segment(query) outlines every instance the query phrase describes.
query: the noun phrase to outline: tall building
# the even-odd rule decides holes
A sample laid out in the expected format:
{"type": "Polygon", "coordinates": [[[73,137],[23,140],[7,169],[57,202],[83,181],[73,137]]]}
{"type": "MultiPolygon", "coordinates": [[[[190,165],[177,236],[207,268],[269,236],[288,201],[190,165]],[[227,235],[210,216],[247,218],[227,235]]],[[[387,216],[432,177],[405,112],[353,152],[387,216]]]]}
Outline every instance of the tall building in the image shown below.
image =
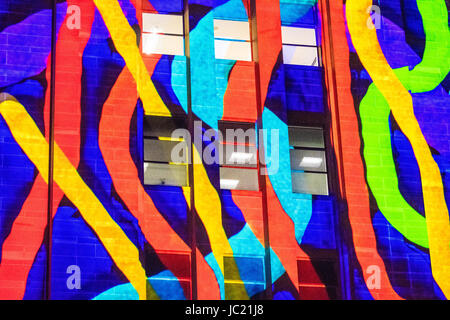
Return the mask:
{"type": "Polygon", "coordinates": [[[445,299],[450,297],[450,227],[448,205],[450,198],[450,41],[448,0],[97,0],[3,0],[0,9],[0,299],[277,299],[445,299]]]}

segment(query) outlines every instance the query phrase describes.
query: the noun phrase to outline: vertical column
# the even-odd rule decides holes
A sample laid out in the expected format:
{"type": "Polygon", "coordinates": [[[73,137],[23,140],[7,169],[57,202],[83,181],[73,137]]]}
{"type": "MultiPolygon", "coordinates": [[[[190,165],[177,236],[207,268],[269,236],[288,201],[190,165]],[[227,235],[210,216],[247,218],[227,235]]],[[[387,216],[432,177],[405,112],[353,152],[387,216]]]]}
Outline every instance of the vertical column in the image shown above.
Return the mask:
{"type": "MultiPolygon", "coordinates": [[[[65,164],[64,156],[69,162],[71,167],[78,170],[82,151],[81,145],[83,140],[81,124],[86,122],[82,120],[83,76],[83,64],[84,52],[90,38],[95,12],[94,3],[80,0],[69,0],[64,6],[58,5],[58,15],[59,27],[54,26],[53,31],[57,36],[51,60],[51,71],[50,103],[46,100],[45,114],[50,114],[50,119],[47,126],[50,148],[50,175],[53,168],[53,177],[49,179],[49,194],[48,225],[52,230],[49,237],[51,252],[49,256],[51,267],[49,273],[50,279],[48,285],[51,289],[48,299],[70,299],[75,295],[79,296],[86,293],[83,286],[87,281],[87,271],[82,258],[89,256],[93,259],[94,244],[81,242],[81,227],[76,218],[69,215],[69,211],[73,214],[82,210],[81,203],[86,204],[86,200],[76,201],[73,195],[82,193],[74,176],[60,170],[65,164]],[[71,200],[62,201],[66,197],[71,200]],[[55,149],[53,154],[53,143],[55,149]]],[[[88,182],[83,171],[78,171],[84,182],[88,182]]]]}
{"type": "MultiPolygon", "coordinates": [[[[253,1],[253,8],[256,19],[253,23],[254,56],[256,63],[257,85],[258,90],[259,118],[258,124],[259,128],[267,130],[278,129],[263,122],[264,114],[272,113],[281,121],[287,124],[287,113],[284,80],[284,70],[282,56],[281,18],[279,1],[253,1]]],[[[296,289],[297,280],[297,257],[298,245],[295,240],[295,228],[287,214],[282,207],[274,186],[268,175],[261,177],[263,192],[264,214],[264,231],[265,237],[267,273],[267,284],[272,290],[272,283],[276,282],[280,275],[276,274],[273,254],[277,256],[286,271],[284,276],[288,277],[296,289]]],[[[274,292],[267,290],[268,298],[271,299],[274,292]]],[[[263,141],[262,145],[267,148],[270,141],[263,141]]],[[[283,189],[277,191],[284,193],[291,191],[283,189]]],[[[264,154],[269,150],[259,150],[264,154]]],[[[284,162],[288,159],[280,159],[279,162],[284,162]]],[[[279,140],[278,144],[288,142],[279,140]]]]}
{"type": "MultiPolygon", "coordinates": [[[[333,38],[330,2],[326,0],[319,0],[319,6],[321,14],[323,27],[322,40],[322,58],[324,66],[325,79],[328,93],[327,97],[330,110],[330,134],[335,155],[336,170],[334,170],[333,180],[335,181],[333,185],[336,192],[337,199],[336,210],[338,218],[336,218],[337,224],[336,230],[338,237],[338,244],[339,256],[341,297],[346,300],[351,298],[349,281],[348,276],[348,255],[346,245],[347,242],[345,234],[342,230],[343,221],[341,211],[347,209],[342,206],[346,191],[343,174],[342,150],[342,146],[340,134],[340,125],[339,118],[338,97],[336,77],[336,69],[334,56],[335,51],[333,38]]],[[[340,44],[345,48],[339,48],[344,52],[348,51],[344,44],[340,44]]]]}
{"type": "Polygon", "coordinates": [[[51,57],[50,62],[51,60],[50,99],[49,130],[49,159],[48,182],[47,226],[47,258],[46,281],[46,288],[45,299],[51,299],[51,267],[52,245],[53,219],[53,178],[54,156],[54,128],[55,106],[55,94],[56,60],[57,23],[57,15],[56,0],[52,0],[52,18],[51,57]]]}
{"type": "MultiPolygon", "coordinates": [[[[198,296],[197,265],[197,249],[196,226],[195,196],[194,187],[194,164],[193,166],[194,157],[192,148],[194,147],[192,143],[189,147],[191,151],[188,156],[189,158],[189,177],[188,175],[190,190],[190,205],[188,219],[190,241],[191,253],[191,300],[198,300],[198,296]]],[[[190,43],[190,19],[189,2],[188,0],[184,0],[184,25],[186,66],[187,93],[188,129],[192,138],[194,135],[194,117],[192,111],[191,86],[190,43]]]]}
{"type": "MultiPolygon", "coordinates": [[[[258,114],[257,125],[258,129],[263,129],[262,117],[262,113],[264,106],[265,96],[262,96],[262,88],[263,84],[261,81],[261,72],[264,72],[261,66],[261,62],[264,62],[266,57],[262,53],[262,61],[260,59],[260,51],[258,27],[257,2],[258,1],[252,0],[250,4],[252,49],[253,56],[253,60],[255,63],[255,74],[256,82],[255,80],[257,107],[257,116],[258,114]]],[[[266,297],[269,301],[273,298],[272,285],[270,239],[267,196],[267,188],[265,176],[260,173],[259,176],[259,182],[262,193],[263,222],[264,234],[265,260],[266,286],[266,297]]],[[[264,146],[264,142],[259,145],[260,155],[265,153],[264,146]]],[[[261,170],[266,170],[262,163],[260,165],[261,170]]]]}
{"type": "MultiPolygon", "coordinates": [[[[191,136],[198,139],[197,135],[202,135],[204,131],[210,128],[217,128],[218,117],[215,70],[214,35],[213,12],[215,4],[212,0],[193,1],[187,0],[186,9],[189,27],[186,32],[189,48],[187,48],[188,70],[189,120],[191,136]],[[195,121],[201,121],[202,125],[194,124],[195,121]]],[[[193,140],[192,147],[190,174],[191,183],[192,236],[194,240],[193,244],[198,253],[195,258],[197,290],[196,294],[198,299],[216,299],[220,298],[211,292],[215,290],[210,286],[219,286],[217,275],[218,270],[213,270],[210,263],[205,264],[206,253],[210,244],[210,222],[216,223],[220,217],[218,213],[222,209],[215,202],[217,198],[215,187],[209,173],[217,169],[213,166],[209,166],[197,161],[204,161],[197,156],[202,156],[203,142],[199,140],[196,145],[193,140]],[[199,233],[206,233],[209,243],[203,243],[200,239],[206,239],[199,233]],[[210,273],[208,277],[204,277],[206,272],[210,273]],[[208,283],[206,279],[213,281],[215,283],[208,283]],[[198,255],[205,255],[204,259],[198,255]]],[[[217,225],[214,232],[221,233],[221,226],[217,225]]],[[[222,257],[213,256],[218,260],[222,257]]]]}

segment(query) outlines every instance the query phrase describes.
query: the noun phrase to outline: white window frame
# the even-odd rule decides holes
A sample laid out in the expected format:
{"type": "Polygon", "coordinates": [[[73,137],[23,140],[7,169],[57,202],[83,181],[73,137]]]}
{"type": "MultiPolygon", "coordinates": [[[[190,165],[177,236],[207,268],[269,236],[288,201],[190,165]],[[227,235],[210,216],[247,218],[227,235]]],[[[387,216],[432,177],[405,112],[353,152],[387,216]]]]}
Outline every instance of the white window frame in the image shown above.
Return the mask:
{"type": "Polygon", "coordinates": [[[284,64],[305,66],[320,67],[322,66],[319,47],[317,41],[317,32],[316,28],[292,27],[282,26],[282,36],[283,58],[284,64]]]}
{"type": "Polygon", "coordinates": [[[244,61],[252,62],[252,51],[250,29],[250,25],[249,21],[243,21],[219,19],[214,19],[214,31],[215,55],[216,59],[244,61]]]}
{"type": "MultiPolygon", "coordinates": [[[[232,161],[233,155],[236,155],[235,161],[227,164],[227,146],[238,147],[239,150],[238,144],[234,142],[232,143],[226,141],[226,132],[221,132],[224,141],[220,141],[220,146],[219,151],[224,153],[219,155],[219,159],[221,159],[219,176],[220,178],[220,190],[235,190],[256,192],[260,191],[258,157],[256,130],[255,129],[254,146],[251,141],[245,148],[251,152],[240,153],[242,152],[233,152],[229,160],[232,161]],[[239,188],[239,184],[240,180],[234,179],[224,179],[222,174],[226,169],[233,170],[249,170],[246,172],[252,172],[256,177],[256,189],[245,189],[239,188]],[[247,155],[253,155],[250,157],[247,155]]],[[[253,124],[248,122],[220,121],[219,130],[227,125],[232,125],[237,129],[241,129],[245,132],[251,127],[253,127],[253,124]]]]}
{"type": "MultiPolygon", "coordinates": [[[[146,136],[144,132],[143,141],[143,164],[142,162],[143,168],[143,182],[145,186],[164,186],[185,187],[189,187],[189,171],[188,158],[183,162],[177,163],[147,160],[145,158],[145,141],[151,140],[157,143],[158,142],[164,143],[168,141],[177,142],[182,142],[182,140],[177,140],[170,137],[166,135],[165,136],[147,135],[146,136]],[[179,185],[167,184],[163,183],[157,184],[152,184],[146,183],[145,178],[146,168],[151,164],[170,167],[171,166],[177,166],[185,168],[185,174],[184,178],[185,184],[179,185]]],[[[188,154],[186,149],[185,155],[188,154]]],[[[145,116],[143,121],[145,122],[145,116]]],[[[153,117],[151,116],[146,116],[147,117],[153,117]]]]}
{"type": "MultiPolygon", "coordinates": [[[[308,129],[319,130],[322,132],[323,146],[293,146],[290,141],[290,157],[292,157],[293,151],[305,151],[305,153],[311,152],[312,153],[320,153],[324,155],[320,159],[326,163],[316,165],[319,158],[314,156],[308,157],[304,157],[301,162],[305,161],[305,158],[309,158],[308,160],[311,165],[311,168],[306,168],[302,170],[298,169],[295,169],[292,163],[292,158],[291,161],[291,170],[292,188],[292,192],[296,194],[306,194],[328,196],[330,192],[330,188],[328,178],[329,174],[327,173],[329,172],[327,160],[327,154],[325,136],[325,131],[323,127],[315,126],[289,126],[290,129],[306,130],[308,129]],[[326,180],[324,180],[326,191],[325,193],[313,193],[299,192],[294,189],[294,174],[303,174],[305,177],[315,175],[320,176],[326,180]]],[[[297,162],[301,159],[296,159],[297,162]]]]}
{"type": "Polygon", "coordinates": [[[185,54],[183,15],[163,14],[144,12],[142,14],[142,34],[141,38],[142,42],[142,53],[151,55],[149,54],[173,55],[184,56],[185,54]]]}

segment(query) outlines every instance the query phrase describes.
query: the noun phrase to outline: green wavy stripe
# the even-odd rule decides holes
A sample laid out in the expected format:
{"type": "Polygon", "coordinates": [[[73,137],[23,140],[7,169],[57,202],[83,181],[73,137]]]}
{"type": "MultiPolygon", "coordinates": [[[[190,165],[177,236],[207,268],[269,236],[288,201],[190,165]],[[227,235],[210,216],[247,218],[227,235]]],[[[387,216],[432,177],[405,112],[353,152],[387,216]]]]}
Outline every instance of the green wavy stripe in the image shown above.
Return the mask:
{"type": "MultiPolygon", "coordinates": [[[[359,111],[362,125],[362,135],[364,143],[364,158],[367,170],[367,181],[380,210],[389,222],[410,241],[428,249],[428,241],[427,226],[425,218],[412,208],[402,196],[398,187],[398,179],[392,152],[390,127],[389,123],[390,107],[376,86],[372,83],[366,95],[361,102],[359,111]]],[[[421,93],[433,90],[443,81],[450,69],[450,34],[448,26],[448,14],[445,1],[433,0],[417,0],[418,8],[421,14],[426,37],[425,49],[422,61],[412,71],[406,67],[394,70],[398,78],[406,89],[414,93],[421,93]]]]}

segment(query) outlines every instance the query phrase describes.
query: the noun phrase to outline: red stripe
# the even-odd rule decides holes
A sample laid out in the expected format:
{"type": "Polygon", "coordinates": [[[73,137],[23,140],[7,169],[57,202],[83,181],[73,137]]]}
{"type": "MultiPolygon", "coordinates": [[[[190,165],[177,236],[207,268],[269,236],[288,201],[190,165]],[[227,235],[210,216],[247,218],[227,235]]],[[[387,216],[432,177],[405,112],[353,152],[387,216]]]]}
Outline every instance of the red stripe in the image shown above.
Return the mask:
{"type": "Polygon", "coordinates": [[[275,66],[282,48],[281,29],[281,23],[279,2],[271,0],[258,0],[256,3],[257,27],[259,67],[261,90],[260,94],[261,96],[261,115],[264,108],[268,91],[269,83],[271,79],[273,70],[275,66]]]}
{"type": "MultiPolygon", "coordinates": [[[[283,209],[268,177],[266,180],[267,185],[267,189],[269,220],[269,233],[271,249],[277,256],[285,269],[287,274],[294,285],[297,289],[299,284],[298,275],[297,260],[300,258],[304,260],[310,260],[309,256],[301,249],[296,240],[295,233],[295,227],[293,222],[283,209]]],[[[239,207],[246,221],[259,241],[264,247],[264,233],[262,219],[262,207],[261,198],[253,198],[253,201],[247,197],[240,196],[238,192],[232,191],[233,202],[239,207]]],[[[319,279],[318,274],[313,274],[312,277],[319,279]]],[[[309,271],[316,272],[313,268],[309,271]]],[[[324,297],[326,293],[326,289],[324,289],[324,297]]]]}
{"type": "Polygon", "coordinates": [[[247,16],[250,18],[251,18],[250,5],[249,0],[242,0],[243,3],[247,12],[247,16]]]}
{"type": "Polygon", "coordinates": [[[255,73],[255,64],[241,61],[237,61],[230,73],[228,86],[224,96],[224,103],[223,120],[232,121],[236,121],[255,122],[257,118],[257,113],[255,73]]]}
{"type": "MultiPolygon", "coordinates": [[[[56,90],[55,99],[56,103],[55,122],[55,141],[61,148],[75,167],[79,164],[80,126],[81,115],[80,110],[82,63],[82,55],[88,41],[95,11],[92,1],[70,0],[67,5],[78,5],[81,10],[81,30],[69,30],[65,20],[60,29],[56,50],[56,90]]],[[[3,255],[0,267],[0,299],[22,299],[25,292],[27,278],[35,257],[42,243],[47,222],[47,210],[46,206],[48,186],[39,174],[13,226],[11,231],[3,244],[3,255]]],[[[49,111],[50,93],[47,89],[44,111],[46,134],[48,139],[49,123],[49,111]]],[[[62,192],[55,183],[54,190],[53,212],[55,213],[63,196],[62,192]]],[[[47,83],[50,83],[50,68],[47,68],[46,77],[47,83]]],[[[46,64],[50,66],[50,57],[46,64]]]]}
{"type": "MultiPolygon", "coordinates": [[[[117,192],[129,209],[138,220],[143,234],[156,252],[160,251],[190,252],[190,249],[157,210],[151,198],[146,192],[142,185],[135,165],[131,157],[129,147],[129,124],[136,106],[137,96],[135,86],[131,85],[134,81],[128,69],[124,69],[112,90],[103,108],[103,112],[99,127],[100,131],[99,142],[101,151],[117,192]]],[[[160,255],[161,262],[180,279],[181,275],[177,270],[181,269],[166,255],[160,255]]],[[[159,59],[155,57],[146,60],[148,69],[151,75],[159,59]]],[[[208,275],[207,269],[202,276],[208,275]]],[[[211,271],[211,279],[215,279],[211,271]]],[[[214,295],[213,289],[210,295],[214,295]]],[[[202,263],[200,262],[200,267],[203,267],[202,263]]]]}
{"type": "Polygon", "coordinates": [[[332,94],[329,95],[332,114],[333,127],[336,128],[340,126],[341,130],[334,129],[335,150],[337,155],[341,189],[345,185],[345,194],[348,205],[348,215],[352,230],[355,252],[362,269],[365,281],[369,276],[366,269],[371,266],[378,266],[381,271],[381,289],[368,289],[375,299],[384,299],[388,300],[401,298],[394,290],[387,275],[384,263],[377,250],[377,242],[372,223],[370,210],[369,193],[366,183],[364,165],[360,152],[361,147],[358,120],[351,91],[351,73],[349,63],[349,49],[347,41],[345,20],[343,16],[343,3],[338,1],[330,1],[332,30],[328,30],[328,20],[324,20],[324,34],[323,39],[327,39],[332,35],[334,44],[333,53],[329,52],[328,44],[324,43],[324,66],[329,79],[333,76],[330,73],[333,67],[330,63],[332,54],[335,60],[335,72],[339,75],[336,79],[336,89],[330,80],[326,82],[330,85],[329,91],[336,90],[337,96],[337,102],[332,94]],[[342,154],[338,147],[342,141],[342,154]],[[347,141],[352,143],[343,143],[347,141]]]}

